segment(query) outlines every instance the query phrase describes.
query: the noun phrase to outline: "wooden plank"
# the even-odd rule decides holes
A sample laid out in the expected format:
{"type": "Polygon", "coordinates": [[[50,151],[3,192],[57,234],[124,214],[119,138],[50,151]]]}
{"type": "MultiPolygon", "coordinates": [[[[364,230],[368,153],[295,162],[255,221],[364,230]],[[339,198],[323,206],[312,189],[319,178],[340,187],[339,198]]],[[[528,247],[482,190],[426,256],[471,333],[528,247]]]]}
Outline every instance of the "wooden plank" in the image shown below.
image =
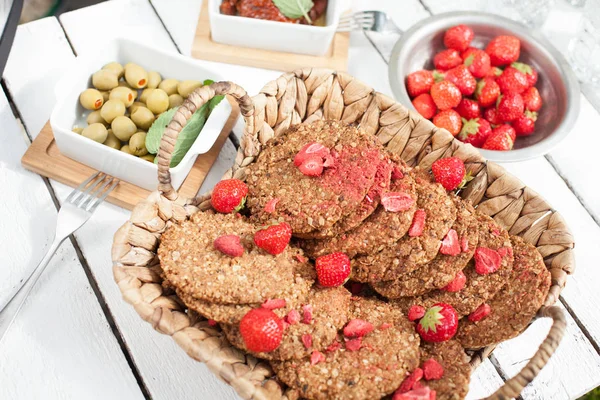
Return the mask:
{"type": "Polygon", "coordinates": [[[496,391],[504,382],[488,358],[474,371],[471,377],[469,392],[466,398],[469,400],[481,399],[490,395],[496,391]]]}
{"type": "MultiPolygon", "coordinates": [[[[70,241],[65,241],[36,285],[15,321],[0,344],[0,375],[2,379],[0,399],[12,399],[107,398],[144,399],[140,389],[103,313],[70,241]]],[[[0,294],[12,292],[19,282],[42,258],[53,237],[57,213],[49,193],[42,179],[20,167],[20,159],[27,146],[24,132],[15,119],[4,93],[0,91],[0,124],[3,130],[3,140],[0,149],[0,180],[4,194],[0,203],[1,222],[0,235],[0,252],[3,257],[3,266],[0,270],[0,294]]]]}

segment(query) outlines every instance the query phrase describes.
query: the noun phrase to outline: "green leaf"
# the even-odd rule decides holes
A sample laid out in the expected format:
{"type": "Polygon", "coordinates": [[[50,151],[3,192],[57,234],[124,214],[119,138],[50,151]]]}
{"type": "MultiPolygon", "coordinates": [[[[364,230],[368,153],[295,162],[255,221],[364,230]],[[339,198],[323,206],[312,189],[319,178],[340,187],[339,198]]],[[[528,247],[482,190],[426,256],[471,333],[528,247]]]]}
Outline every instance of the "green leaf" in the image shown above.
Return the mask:
{"type": "Polygon", "coordinates": [[[426,332],[429,331],[437,332],[437,326],[442,324],[444,317],[441,313],[442,307],[438,306],[434,306],[429,308],[423,317],[419,322],[419,323],[426,332]]]}
{"type": "Polygon", "coordinates": [[[165,129],[173,117],[178,107],[173,108],[168,110],[159,115],[153,123],[147,133],[146,140],[146,147],[149,153],[157,154],[160,146],[160,142],[165,129]]]}
{"type": "Polygon", "coordinates": [[[309,23],[313,23],[312,22],[308,14],[314,5],[313,0],[273,0],[273,2],[283,15],[289,18],[295,19],[300,18],[304,16],[309,23]]]}

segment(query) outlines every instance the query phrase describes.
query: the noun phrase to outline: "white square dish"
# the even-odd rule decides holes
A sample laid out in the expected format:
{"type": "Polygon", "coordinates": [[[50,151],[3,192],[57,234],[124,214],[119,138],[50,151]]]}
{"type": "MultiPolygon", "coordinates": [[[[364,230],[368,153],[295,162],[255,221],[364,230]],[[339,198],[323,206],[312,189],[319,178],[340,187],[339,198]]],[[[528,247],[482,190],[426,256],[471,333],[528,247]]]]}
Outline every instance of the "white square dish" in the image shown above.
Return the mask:
{"type": "MultiPolygon", "coordinates": [[[[211,79],[215,81],[223,80],[219,74],[182,55],[164,52],[126,39],[113,39],[102,49],[77,57],[72,66],[56,86],[57,102],[51,115],[50,122],[59,150],[66,156],[91,167],[148,190],[157,190],[157,165],[88,139],[72,131],[73,126],[86,126],[85,117],[88,112],[79,104],[79,94],[85,89],[91,86],[91,75],[109,62],[116,61],[121,63],[134,62],[149,70],[158,71],[163,78],[172,78],[180,80],[192,79],[199,80],[211,79]]],[[[198,155],[208,152],[218,137],[231,112],[231,105],[224,99],[211,113],[200,134],[190,149],[178,165],[170,169],[172,184],[175,189],[179,188],[189,173],[198,155]]]]}
{"type": "Polygon", "coordinates": [[[325,55],[330,46],[337,27],[341,11],[342,0],[329,0],[327,5],[325,26],[315,26],[287,23],[221,14],[219,7],[223,0],[208,0],[212,40],[218,43],[275,51],[295,53],[319,56],[325,55]]]}

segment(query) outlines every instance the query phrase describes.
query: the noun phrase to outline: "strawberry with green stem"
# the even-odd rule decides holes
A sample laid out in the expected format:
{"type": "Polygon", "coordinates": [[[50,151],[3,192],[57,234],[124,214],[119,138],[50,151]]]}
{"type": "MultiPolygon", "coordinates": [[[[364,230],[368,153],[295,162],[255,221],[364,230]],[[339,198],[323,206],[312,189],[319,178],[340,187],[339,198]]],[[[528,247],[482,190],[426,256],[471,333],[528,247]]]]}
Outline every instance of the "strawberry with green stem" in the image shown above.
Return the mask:
{"type": "Polygon", "coordinates": [[[254,235],[254,242],[256,246],[264,250],[268,253],[274,255],[280,254],[284,251],[291,239],[292,233],[292,228],[288,223],[284,222],[279,224],[270,226],[265,229],[257,231],[254,235]]]}
{"type": "Polygon", "coordinates": [[[470,73],[476,78],[482,78],[486,76],[490,73],[491,67],[490,59],[488,54],[484,51],[480,49],[474,48],[470,48],[463,52],[461,56],[463,60],[463,64],[467,67],[470,73]]]}
{"type": "Polygon", "coordinates": [[[426,311],[424,316],[419,321],[416,328],[422,339],[427,342],[442,342],[450,340],[456,333],[458,326],[458,316],[454,308],[449,304],[440,302],[435,304],[426,311]]]}
{"type": "Polygon", "coordinates": [[[468,181],[466,170],[463,160],[457,157],[449,157],[436,160],[432,165],[432,171],[435,181],[443,186],[446,190],[451,191],[464,186],[468,181]]]}
{"type": "Polygon", "coordinates": [[[217,183],[214,188],[211,197],[211,204],[214,209],[221,213],[225,213],[238,212],[244,207],[248,190],[247,185],[242,181],[238,179],[226,179],[228,180],[223,180],[217,183]]]}
{"type": "Polygon", "coordinates": [[[486,77],[481,80],[477,83],[475,93],[475,97],[479,103],[481,107],[485,107],[484,108],[492,106],[497,100],[500,93],[500,88],[496,82],[494,78],[486,77]]]}
{"type": "Polygon", "coordinates": [[[510,66],[518,70],[525,75],[527,81],[528,87],[533,87],[537,83],[538,77],[538,72],[531,66],[527,64],[519,62],[513,62],[510,66]]]}
{"type": "Polygon", "coordinates": [[[469,143],[476,147],[481,148],[491,133],[492,129],[490,123],[486,120],[482,118],[478,117],[473,119],[467,120],[463,120],[463,127],[458,135],[458,139],[465,143],[469,143]]]}
{"type": "Polygon", "coordinates": [[[432,71],[426,70],[420,70],[411,73],[407,76],[406,81],[407,90],[411,98],[421,95],[421,94],[428,93],[430,89],[434,82],[434,76],[432,71]]]}
{"type": "Polygon", "coordinates": [[[476,81],[472,74],[469,71],[466,66],[461,64],[449,70],[445,74],[445,79],[455,84],[459,89],[462,95],[469,96],[473,94],[475,90],[476,86],[476,81]]]}
{"type": "Polygon", "coordinates": [[[435,68],[439,70],[445,71],[455,67],[462,64],[462,59],[458,50],[452,49],[448,49],[440,52],[435,55],[433,61],[435,68]]]}
{"type": "Polygon", "coordinates": [[[512,150],[514,143],[516,134],[513,128],[510,125],[504,124],[492,130],[492,132],[485,142],[482,148],[486,150],[492,150],[501,151],[512,150]]]}
{"type": "Polygon", "coordinates": [[[496,82],[499,84],[500,90],[502,94],[517,93],[522,94],[528,87],[528,82],[526,76],[522,72],[517,69],[513,67],[509,66],[503,71],[501,75],[496,78],[496,82]]]}
{"type": "Polygon", "coordinates": [[[515,131],[517,136],[529,136],[534,132],[535,128],[535,122],[537,119],[537,113],[526,110],[523,115],[522,115],[512,122],[512,126],[515,131]]]}

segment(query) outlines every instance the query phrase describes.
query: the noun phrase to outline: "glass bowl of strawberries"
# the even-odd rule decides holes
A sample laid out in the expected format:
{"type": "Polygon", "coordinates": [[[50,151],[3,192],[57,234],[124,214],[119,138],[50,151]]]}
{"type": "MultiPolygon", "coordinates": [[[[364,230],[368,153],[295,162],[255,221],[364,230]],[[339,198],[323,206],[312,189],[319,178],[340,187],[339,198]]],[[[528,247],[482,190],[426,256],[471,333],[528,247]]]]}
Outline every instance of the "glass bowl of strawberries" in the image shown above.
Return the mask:
{"type": "Polygon", "coordinates": [[[495,15],[477,12],[453,12],[435,16],[422,21],[403,34],[391,53],[389,76],[394,95],[399,101],[415,110],[438,126],[446,129],[459,140],[477,147],[487,159],[500,162],[521,161],[546,154],[568,135],[578,115],[580,94],[577,79],[563,56],[541,35],[518,23],[495,15]]]}

